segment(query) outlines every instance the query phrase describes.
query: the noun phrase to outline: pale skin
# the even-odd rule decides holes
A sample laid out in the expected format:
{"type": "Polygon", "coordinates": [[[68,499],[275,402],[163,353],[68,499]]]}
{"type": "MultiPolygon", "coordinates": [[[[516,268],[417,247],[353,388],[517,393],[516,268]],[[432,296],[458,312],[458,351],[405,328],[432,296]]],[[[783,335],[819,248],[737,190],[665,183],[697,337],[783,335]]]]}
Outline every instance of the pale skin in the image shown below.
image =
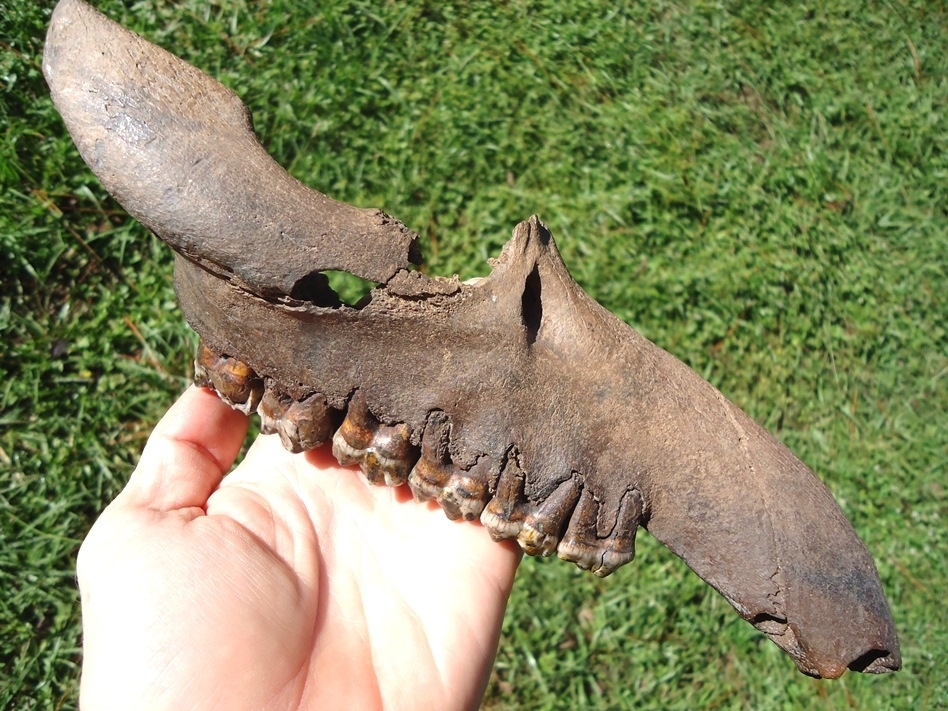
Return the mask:
{"type": "Polygon", "coordinates": [[[80,702],[84,711],[107,709],[475,709],[481,701],[496,651],[502,618],[521,553],[514,545],[494,543],[479,524],[449,521],[434,504],[413,502],[406,488],[375,487],[353,468],[340,468],[325,449],[297,456],[285,452],[275,436],[260,436],[239,466],[227,476],[246,434],[247,418],[221,403],[215,394],[192,386],[157,425],[126,488],[101,515],[80,549],[77,570],[82,599],[83,661],[80,702]]]}

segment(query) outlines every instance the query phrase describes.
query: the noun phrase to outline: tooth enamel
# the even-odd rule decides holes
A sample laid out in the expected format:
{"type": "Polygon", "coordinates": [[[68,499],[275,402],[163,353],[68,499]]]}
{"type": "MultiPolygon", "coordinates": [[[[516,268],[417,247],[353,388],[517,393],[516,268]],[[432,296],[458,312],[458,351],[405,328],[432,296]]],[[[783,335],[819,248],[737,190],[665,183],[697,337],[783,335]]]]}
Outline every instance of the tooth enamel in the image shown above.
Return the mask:
{"type": "Polygon", "coordinates": [[[354,464],[360,464],[365,453],[365,450],[356,449],[348,443],[342,433],[342,427],[333,436],[332,454],[342,466],[346,466],[354,464]]]}
{"type": "Polygon", "coordinates": [[[521,528],[522,522],[508,519],[499,514],[489,505],[483,509],[480,518],[481,522],[488,530],[491,536],[495,540],[502,540],[517,537],[521,528]]]}
{"type": "Polygon", "coordinates": [[[263,394],[263,381],[249,365],[235,358],[219,355],[202,343],[198,355],[194,361],[194,380],[197,385],[215,390],[220,398],[232,408],[248,415],[255,412],[263,394]]]}
{"type": "Polygon", "coordinates": [[[488,493],[486,484],[474,478],[460,474],[453,474],[438,496],[438,501],[450,518],[462,518],[469,521],[477,519],[481,514],[486,503],[488,493]]]}
{"type": "Polygon", "coordinates": [[[528,520],[523,525],[517,537],[518,542],[528,555],[537,555],[545,557],[550,555],[556,550],[557,540],[556,536],[549,535],[540,531],[528,520]]]}

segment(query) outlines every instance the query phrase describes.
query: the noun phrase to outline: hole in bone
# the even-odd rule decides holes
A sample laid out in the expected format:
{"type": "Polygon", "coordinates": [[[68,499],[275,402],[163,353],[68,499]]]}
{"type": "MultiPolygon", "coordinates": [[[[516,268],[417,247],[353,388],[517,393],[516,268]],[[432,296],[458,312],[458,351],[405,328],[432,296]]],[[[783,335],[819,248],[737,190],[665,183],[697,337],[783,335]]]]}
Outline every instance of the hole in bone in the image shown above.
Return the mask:
{"type": "Polygon", "coordinates": [[[343,304],[338,295],[332,288],[325,274],[316,271],[308,274],[297,281],[291,290],[290,297],[299,301],[304,301],[312,303],[318,306],[336,308],[343,304]]]}
{"type": "Polygon", "coordinates": [[[323,272],[333,290],[345,305],[356,308],[363,308],[371,299],[371,293],[376,285],[371,282],[344,271],[327,270],[323,272]]]}
{"type": "Polygon", "coordinates": [[[537,335],[541,325],[543,312],[541,297],[541,283],[537,265],[535,265],[525,282],[522,298],[522,319],[525,327],[528,344],[532,344],[536,341],[537,335]]]}
{"type": "Polygon", "coordinates": [[[354,308],[363,308],[369,301],[375,284],[344,271],[327,270],[322,272],[314,271],[298,280],[294,285],[290,294],[291,298],[312,303],[317,306],[335,308],[345,305],[354,308]]]}

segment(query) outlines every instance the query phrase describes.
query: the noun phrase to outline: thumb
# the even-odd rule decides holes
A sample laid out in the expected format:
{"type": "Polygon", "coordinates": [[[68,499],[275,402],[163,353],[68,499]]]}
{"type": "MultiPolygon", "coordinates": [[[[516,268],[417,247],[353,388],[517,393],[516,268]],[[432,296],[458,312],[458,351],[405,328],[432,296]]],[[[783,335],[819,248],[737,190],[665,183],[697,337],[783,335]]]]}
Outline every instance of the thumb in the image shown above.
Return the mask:
{"type": "Polygon", "coordinates": [[[210,494],[216,489],[238,455],[247,431],[248,418],[222,402],[212,390],[190,386],[159,422],[149,438],[138,465],[124,490],[115,501],[116,505],[164,511],[171,511],[193,507],[204,507],[210,494]]]}

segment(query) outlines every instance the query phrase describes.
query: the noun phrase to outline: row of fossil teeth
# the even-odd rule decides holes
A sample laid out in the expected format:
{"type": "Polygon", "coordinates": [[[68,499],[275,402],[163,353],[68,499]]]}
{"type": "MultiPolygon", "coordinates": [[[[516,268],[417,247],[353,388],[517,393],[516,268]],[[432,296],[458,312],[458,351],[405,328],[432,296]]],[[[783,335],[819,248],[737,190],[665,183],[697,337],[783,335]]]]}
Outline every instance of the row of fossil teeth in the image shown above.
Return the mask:
{"type": "Polygon", "coordinates": [[[480,520],[495,540],[515,538],[528,555],[557,555],[603,577],[633,558],[635,530],[643,515],[639,492],[630,491],[605,535],[600,535],[599,502],[584,488],[578,474],[564,479],[541,501],[533,503],[524,496],[524,476],[514,452],[500,464],[482,456],[466,470],[455,465],[449,453],[450,419],[442,412],[431,412],[418,446],[412,443],[412,432],[406,423],[385,424],[373,416],[359,390],[351,398],[345,414],[331,407],[320,393],[311,393],[300,399],[292,398],[276,381],[259,377],[251,367],[236,358],[218,355],[203,345],[195,362],[195,384],[214,389],[226,403],[246,414],[260,413],[263,434],[278,434],[285,448],[296,453],[332,443],[332,452],[341,465],[358,464],[371,483],[395,486],[407,483],[417,501],[435,500],[450,519],[480,520]]]}

